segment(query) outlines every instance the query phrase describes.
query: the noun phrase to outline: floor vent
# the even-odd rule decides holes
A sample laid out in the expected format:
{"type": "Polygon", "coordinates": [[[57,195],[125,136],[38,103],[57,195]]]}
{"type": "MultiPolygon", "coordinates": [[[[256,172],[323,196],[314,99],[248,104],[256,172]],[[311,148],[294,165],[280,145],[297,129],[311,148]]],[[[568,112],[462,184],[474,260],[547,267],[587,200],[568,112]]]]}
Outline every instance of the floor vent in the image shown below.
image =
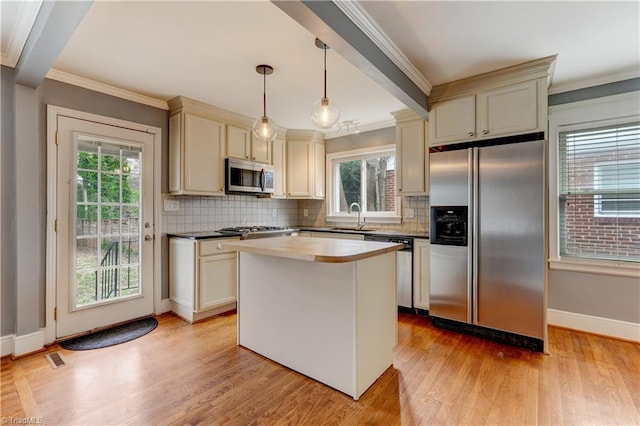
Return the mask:
{"type": "Polygon", "coordinates": [[[63,356],[60,352],[52,352],[45,355],[45,356],[52,369],[57,369],[59,367],[67,365],[67,363],[63,356]]]}

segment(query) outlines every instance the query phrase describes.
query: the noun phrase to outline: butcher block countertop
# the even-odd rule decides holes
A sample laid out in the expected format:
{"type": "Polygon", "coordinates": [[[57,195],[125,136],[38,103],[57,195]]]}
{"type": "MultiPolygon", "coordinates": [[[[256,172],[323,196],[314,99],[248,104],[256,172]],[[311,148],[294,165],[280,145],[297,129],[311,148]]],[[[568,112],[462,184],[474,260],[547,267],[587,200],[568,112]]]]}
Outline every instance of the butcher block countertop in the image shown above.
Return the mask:
{"type": "Polygon", "coordinates": [[[368,241],[319,238],[310,238],[290,236],[248,240],[224,242],[223,246],[240,251],[277,257],[325,263],[342,263],[355,261],[403,249],[403,244],[368,241]]]}

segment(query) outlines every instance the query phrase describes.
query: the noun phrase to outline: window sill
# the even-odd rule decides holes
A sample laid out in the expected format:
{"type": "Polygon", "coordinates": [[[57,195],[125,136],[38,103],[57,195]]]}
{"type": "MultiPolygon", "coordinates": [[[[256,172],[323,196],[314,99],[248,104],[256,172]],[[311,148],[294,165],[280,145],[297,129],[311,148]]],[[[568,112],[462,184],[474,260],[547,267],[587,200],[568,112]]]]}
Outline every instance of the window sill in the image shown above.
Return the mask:
{"type": "MultiPolygon", "coordinates": [[[[363,222],[365,226],[371,224],[401,224],[401,217],[390,216],[388,217],[366,217],[363,222]]],[[[330,223],[357,223],[357,218],[350,216],[325,216],[325,222],[330,223]]]]}
{"type": "Polygon", "coordinates": [[[581,259],[549,259],[549,269],[577,272],[617,276],[636,278],[640,278],[640,264],[631,262],[613,261],[583,260],[581,259]]]}

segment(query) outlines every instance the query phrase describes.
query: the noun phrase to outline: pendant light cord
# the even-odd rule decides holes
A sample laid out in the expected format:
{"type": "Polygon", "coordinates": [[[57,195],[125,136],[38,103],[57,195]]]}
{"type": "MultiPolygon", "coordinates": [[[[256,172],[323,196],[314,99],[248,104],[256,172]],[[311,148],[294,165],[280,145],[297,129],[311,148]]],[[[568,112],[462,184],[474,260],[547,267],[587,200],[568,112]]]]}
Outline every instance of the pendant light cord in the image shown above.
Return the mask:
{"type": "Polygon", "coordinates": [[[326,43],[322,43],[324,44],[324,98],[328,97],[327,96],[327,76],[326,57],[327,47],[326,43]]]}
{"type": "Polygon", "coordinates": [[[266,70],[267,69],[263,68],[263,116],[266,117],[266,70]]]}

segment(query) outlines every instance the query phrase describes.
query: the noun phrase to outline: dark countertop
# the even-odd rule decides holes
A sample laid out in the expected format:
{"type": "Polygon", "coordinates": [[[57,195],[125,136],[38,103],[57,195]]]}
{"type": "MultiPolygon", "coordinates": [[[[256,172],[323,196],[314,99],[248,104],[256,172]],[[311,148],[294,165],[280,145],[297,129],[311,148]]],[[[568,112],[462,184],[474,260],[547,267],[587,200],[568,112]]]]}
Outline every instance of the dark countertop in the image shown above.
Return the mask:
{"type": "MultiPolygon", "coordinates": [[[[321,232],[364,235],[377,236],[400,237],[429,239],[428,232],[412,232],[391,230],[366,228],[359,230],[349,228],[313,227],[290,227],[294,231],[300,231],[321,232]]],[[[167,237],[174,237],[195,240],[205,239],[224,238],[243,236],[238,232],[225,231],[221,232],[217,231],[192,231],[194,232],[174,233],[167,233],[167,237]]]]}
{"type": "Polygon", "coordinates": [[[359,230],[348,228],[334,227],[336,228],[328,227],[298,227],[298,231],[322,232],[335,233],[343,233],[364,235],[398,237],[417,238],[428,239],[429,237],[428,232],[416,232],[402,231],[379,229],[371,229],[366,226],[363,230],[359,230]]]}
{"type": "Polygon", "coordinates": [[[174,233],[167,233],[167,237],[173,237],[189,239],[196,240],[205,239],[220,238],[239,237],[243,235],[238,232],[234,232],[226,231],[222,232],[214,231],[192,231],[194,232],[174,233]]]}

